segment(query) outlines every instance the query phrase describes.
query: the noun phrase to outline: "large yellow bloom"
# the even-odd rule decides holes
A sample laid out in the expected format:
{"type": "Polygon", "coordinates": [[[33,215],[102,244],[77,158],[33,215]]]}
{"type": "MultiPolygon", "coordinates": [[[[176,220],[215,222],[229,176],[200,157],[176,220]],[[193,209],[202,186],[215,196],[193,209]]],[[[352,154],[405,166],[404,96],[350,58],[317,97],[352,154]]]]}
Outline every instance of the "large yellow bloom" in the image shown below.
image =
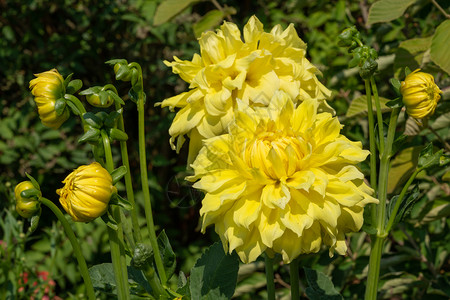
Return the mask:
{"type": "Polygon", "coordinates": [[[433,115],[442,92],[435,83],[432,75],[427,73],[422,72],[418,69],[409,74],[401,84],[400,90],[403,97],[403,101],[405,105],[407,114],[416,119],[422,119],[427,117],[433,115]]]}
{"type": "Polygon", "coordinates": [[[118,191],[113,185],[111,176],[107,170],[102,167],[99,163],[95,162],[89,165],[84,165],[79,167],[66,177],[63,183],[66,185],[61,189],[57,189],[57,194],[60,195],[60,202],[67,213],[71,216],[74,221],[83,222],[88,222],[102,215],[107,209],[112,194],[118,191]]]}
{"type": "Polygon", "coordinates": [[[224,133],[233,116],[233,112],[236,107],[236,99],[240,99],[249,105],[267,107],[276,91],[281,90],[287,93],[294,102],[310,99],[323,100],[330,95],[330,91],[320,83],[316,76],[321,72],[305,58],[306,45],[298,36],[293,24],[283,31],[280,25],[275,26],[270,33],[264,32],[262,23],[253,15],[244,27],[243,34],[244,42],[241,38],[241,32],[235,24],[226,22],[215,32],[210,31],[203,33],[199,41],[201,55],[195,54],[192,61],[184,61],[174,56],[174,62],[164,61],[166,65],[172,67],[173,72],[180,75],[182,79],[190,84],[190,91],[182,93],[158,103],[163,107],[180,108],[169,130],[172,148],[178,151],[184,142],[186,134],[190,137],[190,160],[196,157],[203,139],[213,137],[224,133]]]}
{"type": "Polygon", "coordinates": [[[195,173],[187,180],[196,181],[194,187],[205,192],[200,213],[203,218],[202,230],[213,223],[227,252],[236,251],[244,263],[252,262],[264,251],[280,253],[287,264],[300,254],[318,252],[322,244],[330,246],[330,256],[335,251],[343,255],[347,250],[344,233],[358,231],[363,223],[363,209],[366,204],[379,201],[369,195],[373,192],[364,182],[363,175],[355,165],[365,159],[369,152],[362,149],[361,142],[352,142],[340,133],[341,126],[338,120],[329,113],[317,113],[318,102],[307,98],[296,109],[289,95],[283,92],[276,92],[267,109],[252,108],[239,100],[235,121],[229,126],[229,133],[205,140],[204,145],[192,166],[195,173]]]}
{"type": "Polygon", "coordinates": [[[43,124],[48,127],[55,129],[59,128],[69,117],[70,114],[68,108],[64,108],[63,112],[58,115],[55,108],[56,100],[63,98],[65,93],[64,80],[63,78],[56,69],[52,69],[52,70],[37,74],[35,74],[36,78],[30,81],[30,86],[31,92],[35,97],[35,101],[37,105],[40,118],[43,124]]]}

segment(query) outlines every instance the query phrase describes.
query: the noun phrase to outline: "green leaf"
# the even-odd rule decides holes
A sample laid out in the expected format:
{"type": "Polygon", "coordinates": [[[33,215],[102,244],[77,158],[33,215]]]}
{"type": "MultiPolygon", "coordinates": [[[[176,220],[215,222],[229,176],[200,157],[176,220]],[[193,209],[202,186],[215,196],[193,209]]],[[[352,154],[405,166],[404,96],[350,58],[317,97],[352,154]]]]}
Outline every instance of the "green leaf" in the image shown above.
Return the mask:
{"type": "Polygon", "coordinates": [[[116,128],[111,128],[109,131],[109,135],[111,139],[121,141],[127,141],[128,139],[128,135],[123,131],[116,128]]]}
{"type": "Polygon", "coordinates": [[[418,165],[418,167],[423,169],[431,167],[435,165],[439,165],[440,161],[440,159],[443,153],[442,149],[438,151],[435,153],[433,153],[433,144],[429,143],[421,152],[419,156],[418,165]]]}
{"type": "Polygon", "coordinates": [[[57,116],[59,116],[63,113],[65,108],[66,108],[66,101],[64,99],[60,98],[55,101],[55,111],[57,116]]]}
{"type": "Polygon", "coordinates": [[[432,61],[436,63],[439,66],[446,72],[450,75],[450,53],[448,50],[448,45],[450,45],[450,20],[446,20],[439,25],[436,29],[435,33],[432,40],[430,56],[432,61]]]}
{"type": "MultiPolygon", "coordinates": [[[[417,185],[414,188],[406,194],[401,203],[395,217],[393,225],[394,225],[402,221],[405,217],[411,210],[415,202],[417,201],[420,194],[420,191],[417,185]]],[[[399,195],[396,195],[389,201],[386,218],[388,221],[391,217],[391,215],[398,199],[399,195]]]]}
{"type": "Polygon", "coordinates": [[[168,280],[171,278],[174,273],[176,265],[176,256],[171,246],[168,238],[164,230],[162,230],[157,239],[158,241],[158,245],[166,274],[168,280]]]}
{"type": "Polygon", "coordinates": [[[425,38],[416,38],[404,41],[400,43],[398,48],[395,54],[394,65],[394,70],[398,70],[407,67],[414,70],[421,67],[423,60],[425,52],[429,49],[431,45],[432,37],[427,37],[425,38]]]}
{"type": "Polygon", "coordinates": [[[190,283],[190,290],[192,299],[205,299],[209,300],[230,299],[234,293],[236,285],[238,269],[239,269],[239,261],[236,254],[228,255],[224,254],[223,246],[219,243],[215,243],[206,250],[191,270],[190,283]]]}
{"type": "MultiPolygon", "coordinates": [[[[360,115],[366,115],[367,113],[367,99],[365,95],[364,95],[354,99],[353,100],[348,109],[346,115],[346,117],[352,117],[360,115]]],[[[386,112],[390,110],[390,108],[386,106],[386,103],[390,100],[382,97],[379,97],[380,101],[380,104],[382,112],[386,112]]],[[[372,96],[372,105],[374,113],[375,113],[376,109],[374,96],[373,98],[372,96]]]]}
{"type": "Polygon", "coordinates": [[[108,211],[101,216],[101,217],[103,221],[104,221],[107,226],[116,231],[118,230],[118,225],[116,221],[113,217],[109,212],[109,210],[106,210],[108,211]]]}
{"type": "Polygon", "coordinates": [[[196,37],[199,38],[202,34],[202,33],[215,28],[217,26],[222,22],[225,16],[225,15],[222,11],[218,10],[211,10],[205,15],[197,22],[193,25],[193,30],[196,37]]]}
{"type": "Polygon", "coordinates": [[[112,195],[109,204],[112,205],[117,205],[129,211],[133,208],[132,204],[126,199],[120,196],[119,194],[115,193],[113,194],[112,195]]]}
{"type": "Polygon", "coordinates": [[[113,185],[115,185],[118,181],[122,179],[123,176],[127,173],[127,169],[126,167],[122,165],[114,170],[111,174],[113,182],[113,185]]]}
{"type": "Polygon", "coordinates": [[[73,102],[69,101],[67,101],[67,104],[71,109],[74,114],[79,116],[80,114],[81,116],[81,112],[78,108],[73,102]]]}
{"type": "Polygon", "coordinates": [[[374,3],[369,9],[368,24],[371,25],[375,23],[383,22],[387,22],[398,18],[402,16],[404,12],[409,6],[415,2],[415,0],[382,0],[374,3]]]}
{"type": "Polygon", "coordinates": [[[114,65],[118,63],[125,64],[127,65],[128,63],[126,59],[111,59],[113,60],[109,60],[105,62],[105,64],[114,65]]]}
{"type": "Polygon", "coordinates": [[[424,216],[420,222],[422,224],[428,223],[446,217],[450,216],[450,205],[449,203],[445,203],[437,206],[432,209],[424,216]]]}
{"type": "Polygon", "coordinates": [[[98,129],[103,125],[103,123],[102,119],[98,117],[98,116],[91,112],[88,112],[83,114],[83,118],[89,126],[91,126],[98,129]]]}
{"type": "Polygon", "coordinates": [[[115,102],[122,104],[123,106],[125,103],[115,92],[111,90],[107,90],[108,94],[115,100],[115,102]]]}
{"type": "Polygon", "coordinates": [[[26,173],[25,174],[32,183],[34,187],[38,190],[40,190],[40,187],[38,183],[30,174],[26,173]]]}
{"type": "Polygon", "coordinates": [[[92,266],[89,270],[89,275],[92,281],[92,283],[95,289],[107,293],[113,293],[116,287],[116,285],[114,273],[112,263],[103,263],[105,264],[100,264],[92,266]]]}
{"type": "Polygon", "coordinates": [[[105,126],[110,128],[114,127],[118,118],[120,117],[122,109],[118,112],[119,111],[113,111],[109,114],[108,114],[104,120],[104,124],[105,126]]]}
{"type": "Polygon", "coordinates": [[[76,92],[80,89],[81,89],[82,85],[82,81],[78,79],[76,79],[69,82],[68,85],[66,89],[66,93],[70,94],[74,94],[76,92]]]}
{"type": "Polygon", "coordinates": [[[307,280],[309,285],[306,289],[306,295],[312,300],[329,300],[334,300],[343,299],[339,292],[335,288],[332,282],[329,277],[319,271],[304,267],[304,269],[307,280]]]}
{"type": "Polygon", "coordinates": [[[431,123],[431,128],[435,130],[440,130],[438,129],[446,128],[450,127],[450,112],[448,112],[446,113],[441,115],[435,119],[432,125],[431,123]]]}
{"type": "Polygon", "coordinates": [[[189,6],[198,1],[199,0],[166,0],[161,2],[161,4],[157,7],[153,22],[155,26],[160,25],[168,21],[180,13],[189,6]]]}
{"type": "Polygon", "coordinates": [[[83,134],[78,140],[78,143],[89,142],[97,142],[100,137],[100,130],[96,128],[92,128],[92,126],[88,131],[83,134]]]}
{"type": "Polygon", "coordinates": [[[94,86],[80,92],[79,94],[82,95],[87,95],[96,94],[100,92],[102,87],[98,86],[94,86]]]}
{"type": "Polygon", "coordinates": [[[29,233],[33,233],[36,230],[39,223],[40,218],[42,210],[42,208],[39,208],[39,212],[32,216],[30,220],[30,227],[28,229],[29,233]]]}
{"type": "Polygon", "coordinates": [[[397,154],[391,162],[391,167],[389,171],[388,193],[392,193],[396,187],[406,182],[414,170],[415,170],[420,152],[423,148],[423,146],[417,146],[404,149],[397,154]]]}

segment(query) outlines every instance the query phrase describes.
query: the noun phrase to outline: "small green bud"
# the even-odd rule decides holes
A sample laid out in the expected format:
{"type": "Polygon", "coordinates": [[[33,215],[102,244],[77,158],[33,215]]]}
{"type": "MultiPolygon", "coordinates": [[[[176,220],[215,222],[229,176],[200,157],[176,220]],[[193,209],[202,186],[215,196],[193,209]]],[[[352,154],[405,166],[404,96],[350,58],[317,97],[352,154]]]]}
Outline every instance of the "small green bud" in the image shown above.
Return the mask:
{"type": "Polygon", "coordinates": [[[16,186],[15,189],[16,206],[16,210],[21,216],[25,218],[29,218],[36,214],[40,211],[40,204],[39,199],[42,195],[40,191],[35,187],[31,181],[23,181],[16,186]]]}
{"type": "Polygon", "coordinates": [[[150,245],[148,245],[141,243],[137,243],[134,252],[132,260],[132,266],[136,268],[141,270],[145,269],[149,266],[151,266],[154,254],[152,249],[150,245]]]}

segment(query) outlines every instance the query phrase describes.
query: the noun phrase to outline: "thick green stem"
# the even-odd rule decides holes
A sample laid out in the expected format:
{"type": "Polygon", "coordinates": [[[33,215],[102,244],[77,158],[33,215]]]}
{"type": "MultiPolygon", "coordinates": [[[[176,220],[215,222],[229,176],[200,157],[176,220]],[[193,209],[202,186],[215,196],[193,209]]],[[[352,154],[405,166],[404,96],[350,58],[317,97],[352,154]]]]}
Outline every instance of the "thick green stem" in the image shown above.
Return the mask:
{"type": "Polygon", "coordinates": [[[290,264],[290,270],[291,290],[291,299],[295,300],[299,300],[300,298],[299,276],[299,259],[297,256],[297,258],[293,260],[290,264]]]}
{"type": "Polygon", "coordinates": [[[266,253],[265,256],[265,268],[266,276],[267,288],[268,300],[275,300],[275,294],[274,275],[273,265],[274,263],[272,258],[270,258],[266,253]]]}
{"type": "Polygon", "coordinates": [[[80,272],[85,284],[88,298],[90,300],[95,300],[95,294],[91,280],[89,274],[86,262],[82,253],[80,246],[70,225],[62,213],[56,205],[51,201],[43,197],[40,198],[41,203],[51,209],[61,223],[68,238],[71,243],[75,256],[78,262],[80,272]]]}
{"type": "Polygon", "coordinates": [[[74,104],[76,108],[80,111],[80,118],[81,116],[83,123],[84,121],[84,119],[82,117],[83,114],[87,112],[86,111],[83,105],[80,100],[76,97],[70,94],[65,94],[63,98],[69,101],[74,104]]]}
{"type": "Polygon", "coordinates": [[[410,177],[405,185],[402,190],[392,211],[387,225],[385,231],[388,235],[393,225],[396,216],[402,201],[409,187],[419,172],[422,171],[422,168],[417,168],[410,177]]]}
{"type": "MultiPolygon", "coordinates": [[[[128,280],[128,276],[123,241],[123,233],[121,223],[120,208],[116,206],[110,206],[110,211],[113,217],[118,224],[118,228],[117,231],[108,226],[107,227],[110,240],[111,254],[117,289],[118,300],[126,299],[130,299],[128,280]]],[[[105,149],[106,169],[110,172],[114,171],[114,166],[110,144],[109,138],[104,131],[101,131],[103,145],[105,149]]]]}
{"type": "Polygon", "coordinates": [[[379,203],[377,207],[377,218],[376,220],[377,234],[372,236],[372,246],[369,263],[369,270],[366,289],[365,300],[375,300],[377,296],[378,283],[380,270],[380,264],[383,244],[387,235],[385,229],[386,207],[387,189],[389,165],[393,142],[395,135],[396,128],[399,111],[399,108],[394,108],[391,113],[385,147],[380,159],[380,163],[378,195],[379,203]]]}
{"type": "Polygon", "coordinates": [[[376,239],[372,243],[371,253],[369,261],[369,270],[366,288],[365,296],[365,300],[377,300],[377,295],[378,285],[380,270],[380,264],[382,252],[383,245],[384,243],[385,237],[371,236],[376,239]]]}
{"type": "Polygon", "coordinates": [[[370,79],[371,87],[373,92],[376,108],[377,117],[378,125],[379,139],[379,143],[380,153],[384,153],[384,129],[382,113],[381,108],[377,87],[375,81],[374,76],[371,76],[370,79]]]}
{"type": "MultiPolygon", "coordinates": [[[[365,84],[367,104],[368,110],[369,134],[370,159],[370,181],[372,189],[377,190],[377,152],[375,139],[374,126],[374,119],[372,105],[370,83],[368,80],[365,80],[365,84]]],[[[372,224],[375,224],[376,220],[376,204],[371,204],[371,212],[372,224]]]]}
{"type": "Polygon", "coordinates": [[[168,296],[161,284],[155,273],[154,269],[151,267],[147,267],[143,272],[154,294],[152,295],[157,299],[159,299],[162,294],[166,297],[168,296]]]}
{"type": "MultiPolygon", "coordinates": [[[[153,218],[152,211],[150,194],[148,180],[145,140],[144,103],[145,99],[143,89],[139,94],[138,104],[137,102],[138,110],[138,124],[139,146],[139,154],[142,188],[144,199],[144,206],[147,225],[149,233],[150,242],[153,249],[155,261],[158,273],[162,283],[165,284],[167,280],[164,267],[161,256],[159,251],[153,218]]],[[[140,84],[143,88],[142,77],[142,73],[140,65],[131,63],[138,69],[140,77],[140,84]]]]}

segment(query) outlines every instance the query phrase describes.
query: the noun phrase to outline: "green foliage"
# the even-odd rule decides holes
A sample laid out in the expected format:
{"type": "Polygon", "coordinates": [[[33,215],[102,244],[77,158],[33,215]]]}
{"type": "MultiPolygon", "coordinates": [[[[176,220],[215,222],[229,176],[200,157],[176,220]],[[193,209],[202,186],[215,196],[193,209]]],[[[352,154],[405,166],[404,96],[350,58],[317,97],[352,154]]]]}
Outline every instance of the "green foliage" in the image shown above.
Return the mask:
{"type": "Polygon", "coordinates": [[[305,274],[309,285],[306,290],[307,297],[312,300],[342,300],[342,297],[334,287],[334,286],[330,279],[324,274],[315,270],[309,268],[305,268],[305,274]]]}
{"type": "Polygon", "coordinates": [[[368,23],[371,24],[382,22],[386,22],[391,21],[398,18],[402,16],[407,8],[417,0],[381,0],[374,3],[369,10],[368,23]]]}

